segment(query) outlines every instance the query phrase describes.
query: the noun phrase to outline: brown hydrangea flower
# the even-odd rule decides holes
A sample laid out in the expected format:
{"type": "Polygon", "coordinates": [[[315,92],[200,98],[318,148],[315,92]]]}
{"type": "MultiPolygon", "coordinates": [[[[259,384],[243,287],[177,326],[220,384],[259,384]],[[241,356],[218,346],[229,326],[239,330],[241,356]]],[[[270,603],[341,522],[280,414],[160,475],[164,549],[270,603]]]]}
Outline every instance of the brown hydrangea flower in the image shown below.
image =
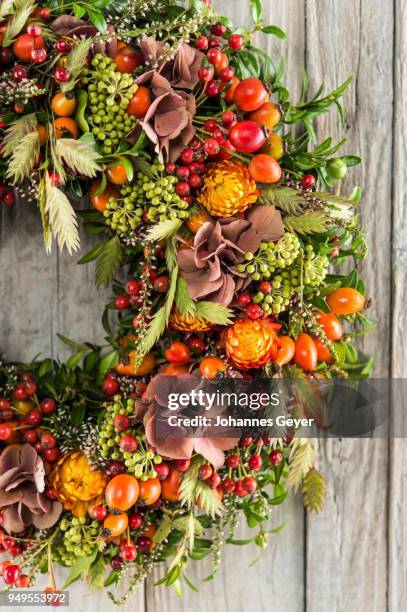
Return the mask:
{"type": "Polygon", "coordinates": [[[0,456],[0,506],[3,510],[3,527],[8,532],[18,533],[32,525],[40,529],[49,528],[57,522],[62,511],[62,506],[59,502],[50,500],[44,495],[45,483],[45,471],[43,461],[34,448],[28,444],[22,445],[12,445],[3,450],[0,456]]]}

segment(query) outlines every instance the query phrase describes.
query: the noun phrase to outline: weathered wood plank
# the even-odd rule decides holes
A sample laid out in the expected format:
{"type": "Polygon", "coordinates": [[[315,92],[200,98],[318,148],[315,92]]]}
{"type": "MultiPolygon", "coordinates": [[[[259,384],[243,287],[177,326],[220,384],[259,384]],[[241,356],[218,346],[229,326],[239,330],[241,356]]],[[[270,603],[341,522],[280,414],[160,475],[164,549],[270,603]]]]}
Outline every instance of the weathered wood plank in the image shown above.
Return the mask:
{"type": "MultiPolygon", "coordinates": [[[[391,5],[374,0],[360,0],[343,4],[332,0],[316,0],[307,3],[307,65],[313,85],[325,82],[329,88],[343,81],[351,74],[355,75],[353,88],[346,98],[346,133],[348,140],[346,151],[359,151],[364,159],[363,166],[351,173],[351,179],[364,187],[364,202],[361,209],[362,222],[368,237],[371,256],[360,267],[370,294],[375,299],[371,314],[379,323],[377,330],[361,343],[362,348],[376,357],[376,373],[384,377],[389,375],[390,303],[390,223],[392,132],[392,50],[393,14],[391,5]]],[[[307,520],[307,609],[311,612],[338,612],[349,608],[381,612],[386,609],[387,553],[386,530],[387,440],[326,441],[319,445],[320,463],[329,483],[330,494],[324,514],[307,520]]],[[[337,119],[332,112],[320,124],[320,135],[337,134],[337,141],[344,133],[337,127],[337,119]]]]}
{"type": "MultiPolygon", "coordinates": [[[[304,556],[303,551],[304,517],[301,499],[291,499],[276,511],[272,527],[278,526],[285,518],[288,524],[279,536],[270,536],[270,544],[257,563],[251,568],[250,564],[256,557],[259,551],[253,546],[226,546],[223,555],[222,564],[218,574],[212,582],[202,584],[202,580],[210,573],[210,565],[203,562],[195,563],[189,572],[191,579],[199,588],[198,594],[185,587],[184,597],[180,600],[165,587],[154,588],[149,581],[147,592],[147,607],[149,611],[170,612],[199,609],[205,612],[210,612],[215,608],[233,611],[258,612],[269,609],[271,602],[279,602],[279,607],[294,612],[302,612],[304,605],[304,556]]],[[[305,21],[304,2],[297,0],[287,0],[283,3],[264,2],[264,23],[277,25],[287,32],[288,38],[285,42],[271,36],[260,35],[257,44],[268,51],[277,65],[283,56],[286,64],[286,82],[296,99],[300,95],[301,67],[304,61],[304,25],[305,21]]],[[[219,13],[229,16],[236,25],[250,25],[248,2],[235,3],[225,0],[214,3],[219,13]]],[[[154,574],[156,579],[164,573],[162,569],[154,574]]],[[[249,529],[242,530],[247,535],[249,529]]]]}
{"type": "MultiPolygon", "coordinates": [[[[407,93],[407,51],[406,40],[407,6],[405,2],[399,0],[395,2],[395,11],[394,101],[394,136],[393,185],[393,219],[392,260],[393,269],[392,290],[392,308],[393,316],[391,365],[393,378],[407,378],[407,349],[405,339],[405,329],[407,294],[407,247],[405,233],[407,218],[406,168],[407,158],[407,121],[405,109],[405,101],[407,93]]],[[[388,528],[389,544],[389,559],[388,612],[396,612],[404,607],[407,600],[407,568],[405,560],[405,551],[407,547],[407,531],[405,523],[405,514],[407,487],[407,440],[398,438],[390,440],[389,499],[389,524],[388,528]]],[[[393,403],[393,435],[397,436],[406,426],[406,418],[403,399],[399,397],[397,403],[393,403]]]]}

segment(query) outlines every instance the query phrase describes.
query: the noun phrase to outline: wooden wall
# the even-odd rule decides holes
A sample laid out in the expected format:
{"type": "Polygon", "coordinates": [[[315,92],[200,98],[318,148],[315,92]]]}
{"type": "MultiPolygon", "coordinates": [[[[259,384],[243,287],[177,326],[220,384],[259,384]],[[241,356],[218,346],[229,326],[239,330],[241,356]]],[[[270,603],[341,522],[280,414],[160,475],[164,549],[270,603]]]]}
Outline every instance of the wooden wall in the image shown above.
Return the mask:
{"type": "MultiPolygon", "coordinates": [[[[329,482],[329,495],[325,510],[321,516],[306,516],[299,499],[292,499],[274,514],[275,525],[288,521],[283,533],[271,537],[269,547],[254,566],[249,565],[257,557],[257,548],[227,547],[218,577],[202,585],[198,594],[188,590],[181,601],[163,587],[154,588],[151,579],[126,608],[158,612],[227,610],[231,612],[277,609],[289,612],[344,612],[350,609],[360,612],[398,612],[405,608],[407,599],[407,565],[404,554],[407,538],[405,519],[407,496],[407,444],[404,440],[332,441],[319,442],[319,464],[329,482]]],[[[397,0],[264,0],[266,21],[280,26],[289,34],[286,42],[265,36],[259,43],[276,58],[282,55],[286,62],[286,83],[295,96],[299,91],[301,65],[305,66],[315,89],[322,81],[331,89],[353,73],[354,82],[345,99],[347,151],[362,154],[364,163],[351,173],[350,182],[362,185],[364,193],[361,215],[370,247],[370,256],[360,267],[373,302],[372,315],[377,321],[377,331],[364,340],[363,348],[374,355],[376,376],[407,377],[407,349],[405,338],[407,243],[406,236],[407,208],[405,181],[407,123],[405,105],[407,91],[406,2],[397,0]]],[[[27,358],[39,353],[64,356],[63,348],[55,335],[57,331],[79,340],[102,340],[103,334],[99,321],[107,293],[94,287],[92,266],[77,267],[74,260],[64,255],[45,256],[35,204],[22,204],[1,212],[0,349],[11,358],[27,358]]],[[[71,591],[71,607],[77,611],[107,611],[113,607],[105,594],[86,597],[86,586],[74,586],[71,591]]],[[[216,8],[239,24],[250,20],[247,0],[218,0],[216,8]]],[[[343,133],[338,124],[334,110],[319,122],[320,138],[330,134],[339,140],[343,133]]],[[[210,571],[203,562],[195,563],[191,575],[196,584],[210,571]]],[[[92,240],[82,237],[83,250],[90,248],[92,240]]]]}

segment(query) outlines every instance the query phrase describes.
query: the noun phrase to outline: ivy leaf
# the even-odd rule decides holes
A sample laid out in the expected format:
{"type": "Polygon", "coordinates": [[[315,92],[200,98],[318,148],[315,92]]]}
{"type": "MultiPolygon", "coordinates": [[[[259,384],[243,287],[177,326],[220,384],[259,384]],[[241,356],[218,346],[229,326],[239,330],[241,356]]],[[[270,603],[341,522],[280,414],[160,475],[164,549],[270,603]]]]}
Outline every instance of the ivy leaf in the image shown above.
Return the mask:
{"type": "Polygon", "coordinates": [[[71,75],[69,81],[60,84],[61,91],[65,93],[74,89],[80,76],[82,70],[85,65],[88,54],[93,43],[93,38],[88,38],[80,41],[74,48],[68,57],[67,69],[71,75]]]}
{"type": "Polygon", "coordinates": [[[227,325],[232,323],[233,311],[226,306],[219,303],[202,301],[196,303],[196,310],[195,312],[196,316],[201,317],[212,323],[219,325],[227,325]]]}
{"type": "Polygon", "coordinates": [[[70,254],[79,249],[79,242],[78,225],[75,213],[68,199],[64,193],[52,184],[48,171],[45,175],[45,211],[48,215],[50,227],[61,251],[65,246],[70,254]]]}
{"type": "Polygon", "coordinates": [[[146,239],[150,241],[159,241],[169,237],[176,233],[180,227],[182,223],[182,221],[178,219],[169,219],[156,224],[147,232],[146,239]]]}
{"type": "Polygon", "coordinates": [[[98,286],[108,287],[109,284],[114,275],[119,268],[121,264],[123,256],[122,246],[117,236],[114,236],[104,244],[99,254],[96,266],[96,282],[98,286]]]}
{"type": "Polygon", "coordinates": [[[91,145],[84,141],[76,140],[69,138],[61,138],[56,141],[56,151],[58,156],[63,159],[70,168],[78,173],[86,176],[92,178],[96,176],[97,172],[102,170],[97,162],[99,155],[91,145]]]}
{"type": "Polygon", "coordinates": [[[260,0],[250,0],[250,6],[251,16],[253,20],[256,24],[260,22],[262,18],[262,1],[260,0]]]}

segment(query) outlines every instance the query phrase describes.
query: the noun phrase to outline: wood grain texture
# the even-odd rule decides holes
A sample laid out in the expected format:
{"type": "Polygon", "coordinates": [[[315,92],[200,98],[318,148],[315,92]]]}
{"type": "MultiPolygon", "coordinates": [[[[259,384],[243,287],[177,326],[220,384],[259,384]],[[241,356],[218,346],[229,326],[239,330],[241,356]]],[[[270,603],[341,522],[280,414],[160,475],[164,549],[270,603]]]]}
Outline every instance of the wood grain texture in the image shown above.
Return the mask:
{"type": "MultiPolygon", "coordinates": [[[[394,84],[394,115],[393,212],[392,265],[393,272],[392,285],[392,348],[391,357],[392,377],[397,378],[407,378],[407,348],[404,335],[405,331],[407,292],[407,245],[405,235],[407,216],[406,168],[407,160],[407,118],[405,110],[405,101],[407,93],[407,4],[401,0],[396,0],[395,5],[394,84]]],[[[388,553],[389,571],[388,598],[388,612],[397,612],[404,607],[407,600],[407,569],[405,561],[405,551],[407,547],[407,530],[405,522],[405,509],[407,501],[407,440],[394,438],[390,443],[388,553]]],[[[397,436],[402,429],[406,427],[405,399],[394,393],[393,398],[393,435],[397,436]]]]}
{"type": "MultiPolygon", "coordinates": [[[[362,223],[368,237],[370,256],[360,267],[369,294],[375,298],[371,316],[380,323],[375,331],[360,346],[375,357],[375,374],[385,377],[389,375],[390,333],[391,255],[390,251],[391,229],[392,114],[393,18],[392,4],[372,0],[360,0],[342,3],[331,0],[315,0],[307,2],[307,67],[314,87],[324,81],[328,89],[343,81],[351,74],[355,75],[353,84],[345,99],[346,119],[345,134],[348,138],[347,151],[355,151],[363,155],[363,165],[349,174],[352,182],[363,186],[364,196],[361,212],[362,223]]],[[[319,443],[320,465],[329,482],[330,494],[324,513],[318,517],[309,517],[307,523],[307,609],[311,612],[341,612],[351,607],[359,612],[386,611],[387,567],[387,492],[388,440],[333,440],[319,443]]],[[[319,122],[320,137],[332,134],[338,140],[344,136],[332,112],[319,122]]]]}

